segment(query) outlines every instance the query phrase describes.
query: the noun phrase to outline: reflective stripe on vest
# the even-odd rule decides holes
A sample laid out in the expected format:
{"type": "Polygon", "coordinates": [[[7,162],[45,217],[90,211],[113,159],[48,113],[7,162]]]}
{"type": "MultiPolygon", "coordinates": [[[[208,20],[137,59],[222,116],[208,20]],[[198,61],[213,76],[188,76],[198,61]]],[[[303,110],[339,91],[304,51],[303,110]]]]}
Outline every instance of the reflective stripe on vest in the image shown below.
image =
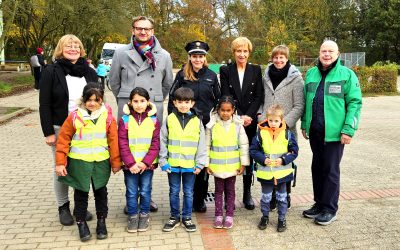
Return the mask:
{"type": "Polygon", "coordinates": [[[189,120],[188,124],[183,129],[178,119],[174,113],[172,113],[167,117],[168,137],[168,163],[173,167],[191,168],[195,167],[195,157],[197,150],[200,137],[200,122],[199,118],[195,117],[189,120]]]}
{"type": "Polygon", "coordinates": [[[238,132],[236,128],[237,125],[233,123],[229,124],[228,132],[221,124],[217,123],[212,127],[211,137],[212,135],[211,142],[212,146],[209,154],[210,162],[209,166],[212,171],[216,173],[230,173],[234,172],[238,169],[240,169],[240,155],[238,137],[238,132]]]}
{"type": "MultiPolygon", "coordinates": [[[[277,159],[288,151],[288,139],[285,139],[286,131],[282,130],[274,141],[271,136],[267,130],[261,130],[260,133],[262,140],[262,146],[263,150],[267,157],[273,160],[277,159]]],[[[272,164],[268,166],[263,166],[257,163],[257,172],[256,176],[261,179],[270,180],[274,178],[279,179],[283,178],[291,174],[293,171],[291,164],[279,166],[272,164]]]]}
{"type": "MultiPolygon", "coordinates": [[[[131,115],[129,115],[128,126],[128,133],[129,147],[132,154],[136,162],[141,162],[148,152],[150,148],[155,127],[154,122],[151,117],[147,117],[142,121],[140,125],[137,122],[135,118],[131,115]]],[[[153,161],[153,165],[158,162],[158,157],[153,161]]]]}
{"type": "Polygon", "coordinates": [[[102,161],[107,159],[110,157],[108,149],[109,148],[107,138],[106,130],[107,124],[107,120],[108,112],[104,111],[99,117],[95,123],[91,120],[87,120],[83,121],[81,112],[78,110],[76,115],[82,118],[75,121],[75,128],[76,130],[71,142],[70,150],[68,154],[68,157],[85,161],[89,162],[102,161]],[[85,123],[80,122],[82,121],[85,123]]]}

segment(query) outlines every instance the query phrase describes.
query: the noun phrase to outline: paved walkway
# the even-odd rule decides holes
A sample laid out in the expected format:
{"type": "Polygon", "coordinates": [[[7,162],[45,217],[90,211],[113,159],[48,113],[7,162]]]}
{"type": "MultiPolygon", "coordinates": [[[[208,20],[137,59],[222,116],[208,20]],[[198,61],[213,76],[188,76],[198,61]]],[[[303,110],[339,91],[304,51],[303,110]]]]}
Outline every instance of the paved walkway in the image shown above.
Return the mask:
{"type": "MultiPolygon", "coordinates": [[[[40,126],[38,112],[38,92],[31,91],[24,94],[0,99],[0,106],[24,106],[33,108],[33,112],[25,116],[17,118],[0,126],[0,249],[290,249],[347,249],[351,248],[366,249],[400,249],[400,166],[399,162],[400,154],[399,146],[400,130],[400,96],[364,98],[360,128],[351,145],[346,147],[342,165],[340,208],[337,221],[331,225],[326,227],[316,225],[310,220],[301,217],[301,212],[312,204],[312,190],[310,172],[311,154],[307,140],[300,139],[300,156],[296,161],[299,167],[297,187],[293,189],[293,207],[287,215],[288,229],[285,233],[276,233],[277,215],[272,213],[270,226],[264,231],[257,230],[257,225],[260,215],[259,207],[252,211],[244,210],[240,201],[242,190],[240,176],[237,182],[237,198],[235,216],[235,226],[230,230],[216,230],[211,227],[213,216],[213,204],[208,202],[208,213],[194,215],[193,219],[198,223],[199,231],[190,234],[179,228],[168,234],[160,231],[169,214],[169,204],[167,178],[161,171],[156,171],[153,186],[153,198],[158,204],[160,208],[158,212],[152,214],[150,231],[131,235],[125,231],[126,217],[122,212],[125,203],[123,177],[122,173],[113,175],[108,186],[110,211],[108,220],[109,238],[101,241],[93,239],[85,243],[79,241],[76,226],[65,227],[59,224],[52,186],[52,158],[50,148],[45,145],[40,126]]],[[[255,200],[260,199],[260,184],[255,182],[253,189],[255,200]]],[[[94,202],[92,194],[89,203],[89,209],[94,213],[94,202]]],[[[92,233],[95,233],[96,221],[89,222],[92,233]]],[[[115,107],[114,100],[108,91],[107,100],[115,107]]]]}

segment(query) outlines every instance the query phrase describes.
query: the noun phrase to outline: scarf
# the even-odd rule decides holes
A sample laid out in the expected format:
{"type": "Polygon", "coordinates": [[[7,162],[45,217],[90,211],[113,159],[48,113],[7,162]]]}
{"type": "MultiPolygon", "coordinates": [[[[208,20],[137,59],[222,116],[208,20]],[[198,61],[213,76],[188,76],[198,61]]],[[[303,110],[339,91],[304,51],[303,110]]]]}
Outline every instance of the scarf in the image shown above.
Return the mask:
{"type": "Polygon", "coordinates": [[[82,77],[88,73],[89,67],[84,58],[80,57],[75,64],[71,63],[71,61],[64,58],[58,59],[57,58],[57,63],[62,66],[63,70],[64,68],[65,75],[69,75],[68,74],[75,77],[82,77]]]}
{"type": "Polygon", "coordinates": [[[144,43],[138,42],[133,36],[132,43],[133,41],[133,45],[137,51],[142,57],[144,56],[147,60],[148,64],[150,64],[153,70],[154,71],[156,67],[156,63],[154,59],[154,54],[153,56],[152,50],[155,46],[155,40],[153,35],[148,42],[144,43]]]}
{"type": "Polygon", "coordinates": [[[271,80],[273,87],[274,91],[280,83],[287,77],[289,69],[291,65],[289,61],[288,61],[285,66],[281,69],[277,69],[274,64],[269,65],[269,69],[268,74],[271,80]]]}

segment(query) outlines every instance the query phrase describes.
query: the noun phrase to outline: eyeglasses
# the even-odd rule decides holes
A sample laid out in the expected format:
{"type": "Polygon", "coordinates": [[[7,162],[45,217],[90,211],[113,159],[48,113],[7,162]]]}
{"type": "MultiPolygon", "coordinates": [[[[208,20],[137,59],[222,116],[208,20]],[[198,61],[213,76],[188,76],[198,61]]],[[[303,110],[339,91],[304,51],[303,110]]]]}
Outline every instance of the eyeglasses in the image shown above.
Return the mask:
{"type": "Polygon", "coordinates": [[[152,30],[154,29],[152,28],[148,28],[138,27],[134,27],[135,30],[139,32],[141,32],[143,29],[146,33],[151,31],[152,30]]]}
{"type": "Polygon", "coordinates": [[[63,47],[66,49],[69,50],[75,49],[73,50],[80,50],[80,46],[78,45],[67,45],[63,47]]]}

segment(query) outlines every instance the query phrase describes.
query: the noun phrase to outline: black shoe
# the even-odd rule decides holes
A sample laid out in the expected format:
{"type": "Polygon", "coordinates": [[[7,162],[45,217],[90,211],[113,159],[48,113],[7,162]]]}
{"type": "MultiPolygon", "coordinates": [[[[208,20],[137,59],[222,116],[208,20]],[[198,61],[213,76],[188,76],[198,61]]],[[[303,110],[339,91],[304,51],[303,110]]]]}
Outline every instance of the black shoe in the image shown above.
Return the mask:
{"type": "MultiPolygon", "coordinates": [[[[85,220],[87,221],[91,221],[93,218],[92,212],[91,214],[88,210],[86,213],[86,217],[85,220]]],[[[74,216],[76,217],[75,210],[74,208],[73,215],[74,216]]]]}
{"type": "Polygon", "coordinates": [[[322,211],[322,209],[316,204],[314,204],[311,208],[304,211],[303,210],[303,215],[304,217],[313,219],[319,215],[322,211]]]}
{"type": "Polygon", "coordinates": [[[327,212],[323,212],[316,216],[314,221],[316,224],[323,225],[328,225],[330,224],[337,219],[336,216],[336,214],[334,214],[327,212]]]}
{"type": "Polygon", "coordinates": [[[269,217],[267,216],[262,216],[260,221],[258,225],[258,227],[260,230],[264,230],[266,229],[269,222],[269,217]]]}
{"type": "Polygon", "coordinates": [[[291,198],[289,194],[287,194],[287,208],[290,209],[291,209],[291,198]]]}
{"type": "Polygon", "coordinates": [[[74,224],[74,220],[71,214],[69,206],[70,204],[69,200],[68,202],[58,208],[59,212],[59,220],[62,225],[66,226],[70,226],[74,224]]]}
{"type": "Polygon", "coordinates": [[[194,206],[194,211],[200,213],[205,213],[207,211],[207,207],[204,201],[203,200],[202,204],[198,205],[199,206],[194,206]]]}
{"type": "Polygon", "coordinates": [[[197,229],[196,225],[193,223],[191,219],[185,219],[183,220],[182,221],[182,226],[185,227],[186,231],[189,232],[195,232],[197,229]]]}
{"type": "Polygon", "coordinates": [[[108,236],[107,228],[106,227],[105,219],[104,217],[97,219],[97,225],[96,229],[97,239],[106,239],[108,236]]]}
{"type": "Polygon", "coordinates": [[[278,224],[277,229],[278,232],[283,232],[285,231],[287,227],[286,226],[286,220],[284,219],[282,220],[278,220],[278,224]]]}
{"type": "Polygon", "coordinates": [[[128,215],[128,210],[126,204],[123,210],[124,214],[127,215],[128,215]]]}
{"type": "Polygon", "coordinates": [[[91,234],[88,226],[86,221],[79,221],[81,222],[77,222],[77,224],[79,232],[80,240],[83,242],[87,241],[91,238],[91,234]]]}
{"type": "Polygon", "coordinates": [[[163,230],[163,231],[168,232],[169,232],[175,229],[175,227],[180,225],[180,221],[179,218],[170,217],[168,222],[164,225],[163,230]]]}
{"type": "Polygon", "coordinates": [[[157,212],[158,211],[158,207],[156,203],[152,200],[150,202],[150,212],[157,212]]]}

